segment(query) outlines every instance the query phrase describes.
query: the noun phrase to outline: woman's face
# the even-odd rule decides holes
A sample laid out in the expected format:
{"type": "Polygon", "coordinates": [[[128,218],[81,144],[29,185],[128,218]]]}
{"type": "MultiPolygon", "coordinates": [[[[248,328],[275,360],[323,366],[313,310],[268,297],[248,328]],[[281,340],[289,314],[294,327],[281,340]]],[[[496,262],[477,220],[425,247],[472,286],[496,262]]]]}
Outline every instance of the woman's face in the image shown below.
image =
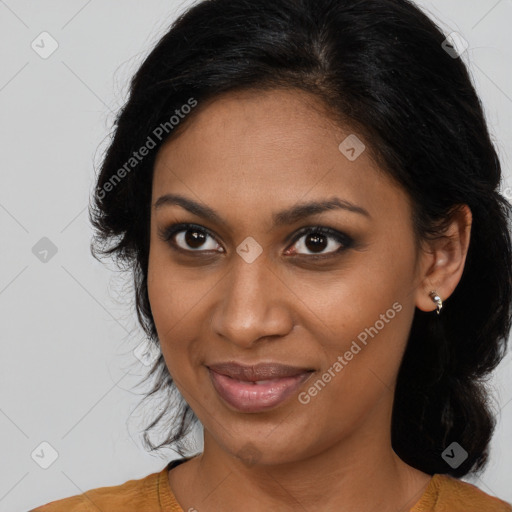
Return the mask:
{"type": "MultiPolygon", "coordinates": [[[[394,385],[412,321],[418,285],[417,251],[412,231],[411,206],[405,192],[377,169],[368,154],[350,132],[333,125],[312,97],[303,92],[277,91],[230,94],[204,105],[184,131],[161,148],[156,159],[153,178],[148,289],[151,307],[165,361],[178,388],[205,428],[205,448],[268,464],[305,459],[351,439],[351,446],[385,441],[388,445],[394,385]],[[278,363],[298,368],[298,376],[265,383],[244,383],[210,372],[209,366],[227,362],[250,366],[262,363],[278,363]],[[195,225],[182,227],[165,242],[164,231],[178,223],[195,225]],[[198,203],[208,214],[186,206],[185,201],[198,203]],[[164,195],[182,196],[181,205],[172,200],[164,195]],[[320,232],[314,227],[331,228],[331,233],[320,232]],[[324,205],[314,208],[298,208],[313,203],[324,205]]],[[[243,378],[260,377],[265,374],[248,373],[243,378]]]]}

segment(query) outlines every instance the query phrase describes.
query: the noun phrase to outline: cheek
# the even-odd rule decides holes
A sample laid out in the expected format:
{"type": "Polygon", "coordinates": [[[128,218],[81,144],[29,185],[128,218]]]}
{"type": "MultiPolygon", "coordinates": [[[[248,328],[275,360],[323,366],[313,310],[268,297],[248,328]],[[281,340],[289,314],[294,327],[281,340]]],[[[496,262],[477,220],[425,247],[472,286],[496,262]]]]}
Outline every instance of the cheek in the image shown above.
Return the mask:
{"type": "Polygon", "coordinates": [[[392,400],[395,381],[406,344],[411,312],[396,301],[392,303],[383,301],[382,306],[353,312],[335,325],[331,324],[332,329],[339,328],[339,336],[330,339],[329,343],[323,345],[324,350],[323,365],[314,380],[310,381],[299,398],[305,413],[311,417],[322,418],[329,425],[336,424],[338,430],[349,432],[354,428],[384,400],[392,400]]]}
{"type": "Polygon", "coordinates": [[[156,248],[150,251],[148,267],[148,296],[154,321],[162,341],[164,341],[171,327],[180,323],[189,314],[204,292],[204,288],[199,281],[187,278],[183,271],[170,263],[169,257],[161,248],[156,248]]]}
{"type": "MultiPolygon", "coordinates": [[[[310,288],[309,305],[321,322],[317,322],[318,330],[315,335],[324,351],[324,372],[337,375],[328,385],[339,389],[342,394],[348,389],[358,390],[359,394],[378,393],[393,385],[405,349],[414,312],[414,305],[411,294],[413,275],[413,245],[402,245],[403,250],[397,251],[395,245],[391,244],[387,247],[383,244],[381,249],[374,248],[361,255],[357,264],[330,282],[323,282],[316,289],[310,288]],[[337,360],[340,355],[344,361],[337,360]]],[[[331,375],[325,375],[327,381],[331,375]]]]}
{"type": "Polygon", "coordinates": [[[180,382],[186,382],[193,371],[192,367],[199,364],[198,358],[201,353],[198,344],[201,337],[199,330],[205,326],[204,310],[202,306],[209,290],[212,286],[203,280],[187,278],[182,271],[173,268],[167,260],[159,260],[156,254],[149,260],[148,271],[148,293],[152,314],[164,359],[167,367],[172,376],[180,382]]]}
{"type": "Polygon", "coordinates": [[[397,328],[403,321],[404,313],[398,313],[397,309],[403,310],[411,300],[411,292],[412,268],[409,262],[389,259],[368,253],[359,257],[358,263],[340,273],[330,275],[306,286],[299,281],[294,284],[292,289],[307,307],[303,311],[310,310],[309,317],[315,316],[319,321],[319,339],[324,339],[327,344],[335,347],[357,337],[378,322],[377,328],[383,333],[397,328]]]}

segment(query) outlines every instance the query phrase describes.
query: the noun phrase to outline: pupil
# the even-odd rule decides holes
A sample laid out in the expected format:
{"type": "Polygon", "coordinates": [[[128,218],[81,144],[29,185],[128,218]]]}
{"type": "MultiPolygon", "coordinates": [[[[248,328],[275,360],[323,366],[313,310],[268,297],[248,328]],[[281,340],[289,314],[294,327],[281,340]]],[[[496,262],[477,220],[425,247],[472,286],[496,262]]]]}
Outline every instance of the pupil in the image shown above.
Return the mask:
{"type": "Polygon", "coordinates": [[[194,248],[200,247],[204,242],[205,238],[205,233],[202,232],[197,230],[190,230],[190,229],[186,231],[185,236],[185,240],[188,245],[194,248]]]}
{"type": "Polygon", "coordinates": [[[317,250],[320,252],[325,249],[326,245],[326,239],[325,235],[319,234],[309,234],[306,238],[305,244],[309,251],[313,251],[317,250]]]}

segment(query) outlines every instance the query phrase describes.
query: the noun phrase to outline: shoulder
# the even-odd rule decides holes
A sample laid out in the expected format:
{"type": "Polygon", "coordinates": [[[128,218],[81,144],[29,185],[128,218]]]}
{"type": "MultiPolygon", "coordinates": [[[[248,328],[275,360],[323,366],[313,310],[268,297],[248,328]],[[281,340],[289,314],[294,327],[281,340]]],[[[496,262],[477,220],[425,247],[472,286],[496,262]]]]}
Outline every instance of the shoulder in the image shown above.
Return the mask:
{"type": "Polygon", "coordinates": [[[433,480],[433,485],[436,489],[437,493],[434,509],[435,511],[444,512],[512,512],[512,505],[498,498],[488,494],[474,485],[460,480],[447,475],[435,474],[433,480]]]}
{"type": "Polygon", "coordinates": [[[84,493],[48,503],[28,512],[97,512],[99,508],[106,512],[112,510],[122,510],[126,512],[144,510],[148,512],[154,510],[148,506],[155,505],[154,511],[160,511],[158,492],[162,474],[167,474],[167,468],[139,479],[132,479],[120,485],[102,487],[89,490],[84,493]]]}

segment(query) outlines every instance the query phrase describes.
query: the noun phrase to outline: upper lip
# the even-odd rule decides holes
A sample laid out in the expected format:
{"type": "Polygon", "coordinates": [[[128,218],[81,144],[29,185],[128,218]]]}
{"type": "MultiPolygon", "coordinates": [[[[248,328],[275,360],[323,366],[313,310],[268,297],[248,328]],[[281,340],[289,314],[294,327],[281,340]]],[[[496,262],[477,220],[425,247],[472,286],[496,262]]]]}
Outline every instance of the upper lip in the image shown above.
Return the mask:
{"type": "Polygon", "coordinates": [[[207,365],[209,369],[217,373],[228,376],[237,380],[254,382],[259,380],[263,380],[288,377],[296,376],[308,372],[315,371],[309,368],[296,367],[277,363],[260,363],[253,365],[244,365],[234,362],[224,362],[220,363],[207,365]]]}

